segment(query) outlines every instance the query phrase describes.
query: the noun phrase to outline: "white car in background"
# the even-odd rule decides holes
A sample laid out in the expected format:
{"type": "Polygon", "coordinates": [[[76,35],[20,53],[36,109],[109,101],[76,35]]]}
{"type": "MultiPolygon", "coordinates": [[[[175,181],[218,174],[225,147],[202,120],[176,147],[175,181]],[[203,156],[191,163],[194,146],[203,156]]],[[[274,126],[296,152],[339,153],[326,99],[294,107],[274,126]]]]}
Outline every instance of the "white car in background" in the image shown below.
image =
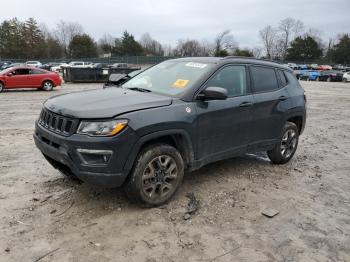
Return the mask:
{"type": "Polygon", "coordinates": [[[24,64],[27,66],[34,67],[41,67],[42,65],[43,64],[39,61],[28,61],[24,64]]]}
{"type": "Polygon", "coordinates": [[[93,67],[93,63],[89,62],[77,61],[73,61],[69,63],[68,66],[69,67],[74,67],[87,68],[91,68],[93,67]]]}
{"type": "Polygon", "coordinates": [[[66,67],[69,65],[66,63],[51,63],[51,71],[55,72],[59,72],[62,68],[62,67],[66,67]]]}
{"type": "Polygon", "coordinates": [[[346,72],[343,74],[343,82],[349,82],[350,80],[350,71],[346,72]]]}

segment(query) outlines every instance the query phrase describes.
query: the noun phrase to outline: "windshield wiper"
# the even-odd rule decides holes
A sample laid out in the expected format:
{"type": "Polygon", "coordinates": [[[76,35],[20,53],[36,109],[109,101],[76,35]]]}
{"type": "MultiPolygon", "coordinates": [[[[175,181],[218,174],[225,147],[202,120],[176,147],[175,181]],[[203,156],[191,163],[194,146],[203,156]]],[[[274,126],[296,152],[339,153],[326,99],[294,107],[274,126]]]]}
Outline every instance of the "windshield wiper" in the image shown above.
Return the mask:
{"type": "Polygon", "coordinates": [[[141,92],[153,92],[151,90],[143,88],[137,87],[129,87],[131,88],[126,88],[128,89],[141,92]]]}

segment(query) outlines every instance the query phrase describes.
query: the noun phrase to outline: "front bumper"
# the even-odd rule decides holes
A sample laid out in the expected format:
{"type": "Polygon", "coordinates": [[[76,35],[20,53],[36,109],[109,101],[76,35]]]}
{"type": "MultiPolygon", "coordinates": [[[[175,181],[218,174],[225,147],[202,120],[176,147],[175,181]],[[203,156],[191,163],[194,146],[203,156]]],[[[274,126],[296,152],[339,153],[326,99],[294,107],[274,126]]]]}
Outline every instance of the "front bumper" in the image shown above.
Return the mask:
{"type": "Polygon", "coordinates": [[[63,172],[67,172],[72,173],[80,179],[86,182],[99,186],[107,188],[112,188],[121,186],[124,182],[130,170],[125,170],[124,167],[131,149],[137,140],[137,135],[129,127],[116,136],[112,137],[92,137],[76,134],[66,137],[54,133],[44,128],[36,122],[35,128],[34,139],[36,145],[53,166],[63,172]],[[81,154],[82,149],[86,151],[103,152],[113,152],[106,163],[87,162],[81,154]]]}

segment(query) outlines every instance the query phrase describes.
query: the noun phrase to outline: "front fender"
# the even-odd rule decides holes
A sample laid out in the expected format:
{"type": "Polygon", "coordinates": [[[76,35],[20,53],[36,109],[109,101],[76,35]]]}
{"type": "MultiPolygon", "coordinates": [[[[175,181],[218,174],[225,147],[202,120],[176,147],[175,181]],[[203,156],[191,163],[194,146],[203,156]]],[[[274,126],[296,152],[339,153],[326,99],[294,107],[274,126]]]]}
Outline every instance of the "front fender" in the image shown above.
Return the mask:
{"type": "Polygon", "coordinates": [[[148,142],[152,140],[166,136],[173,136],[180,135],[184,138],[185,146],[184,144],[185,150],[185,156],[188,162],[188,165],[191,166],[194,160],[194,154],[193,147],[190,136],[185,130],[181,129],[169,129],[167,130],[159,131],[149,134],[146,135],[140,138],[134,145],[124,166],[124,170],[129,171],[131,170],[136,159],[142,147],[148,142]]]}

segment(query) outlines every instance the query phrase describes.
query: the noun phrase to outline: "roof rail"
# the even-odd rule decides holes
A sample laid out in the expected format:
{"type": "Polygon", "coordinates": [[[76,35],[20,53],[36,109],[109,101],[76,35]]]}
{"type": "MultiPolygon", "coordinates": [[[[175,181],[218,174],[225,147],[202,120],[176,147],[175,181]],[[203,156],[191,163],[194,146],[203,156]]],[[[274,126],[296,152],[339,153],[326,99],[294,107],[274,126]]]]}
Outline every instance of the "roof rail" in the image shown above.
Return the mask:
{"type": "Polygon", "coordinates": [[[253,57],[237,56],[227,56],[222,58],[225,59],[238,58],[245,59],[258,60],[262,61],[273,62],[277,63],[275,61],[268,59],[257,58],[253,57]]]}

